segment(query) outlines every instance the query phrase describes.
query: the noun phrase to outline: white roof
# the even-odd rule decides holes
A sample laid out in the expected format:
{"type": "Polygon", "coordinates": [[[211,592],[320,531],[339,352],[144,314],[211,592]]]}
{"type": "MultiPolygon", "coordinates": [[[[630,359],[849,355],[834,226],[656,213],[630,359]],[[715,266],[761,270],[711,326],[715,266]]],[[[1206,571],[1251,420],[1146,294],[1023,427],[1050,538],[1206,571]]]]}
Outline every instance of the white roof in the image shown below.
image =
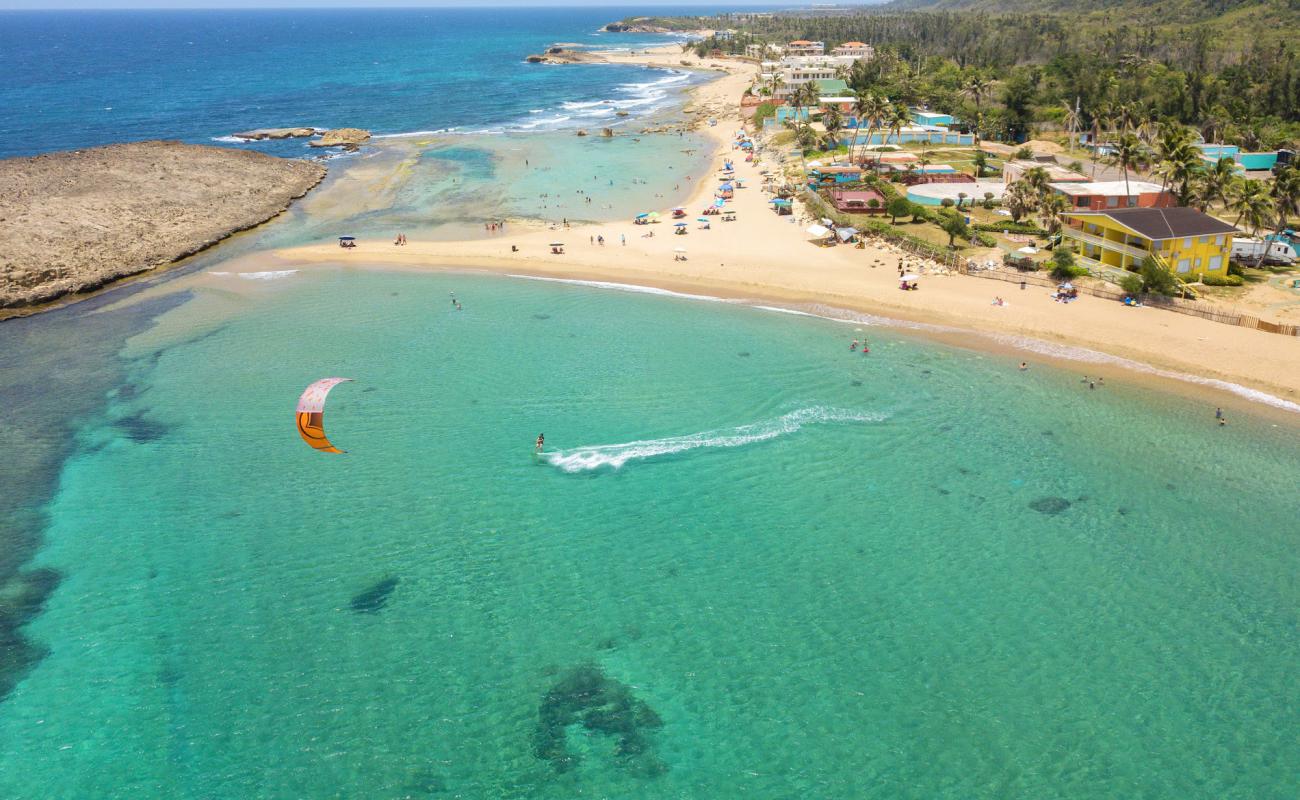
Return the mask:
{"type": "Polygon", "coordinates": [[[948,198],[958,201],[960,193],[965,193],[968,198],[973,198],[977,201],[983,199],[984,193],[989,192],[993,193],[995,199],[1000,199],[1005,191],[1006,184],[1002,182],[981,181],[976,183],[946,183],[916,184],[906,188],[909,195],[939,199],[948,198]]]}
{"type": "Polygon", "coordinates": [[[856,98],[851,96],[843,97],[835,96],[837,97],[822,97],[818,99],[822,103],[837,103],[856,102],[856,98]]]}
{"type": "Polygon", "coordinates": [[[1074,182],[1059,182],[1049,183],[1050,187],[1065,194],[1073,196],[1087,195],[1124,196],[1161,192],[1161,186],[1147,181],[1130,180],[1126,190],[1125,181],[1074,182]]]}

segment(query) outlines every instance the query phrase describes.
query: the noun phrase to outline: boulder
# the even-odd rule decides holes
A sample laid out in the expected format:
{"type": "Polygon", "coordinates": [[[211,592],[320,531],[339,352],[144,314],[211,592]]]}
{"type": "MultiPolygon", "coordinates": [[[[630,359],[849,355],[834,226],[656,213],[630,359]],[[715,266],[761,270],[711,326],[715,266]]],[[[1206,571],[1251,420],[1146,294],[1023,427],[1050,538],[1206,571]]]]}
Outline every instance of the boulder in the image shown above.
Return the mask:
{"type": "Polygon", "coordinates": [[[344,147],[350,149],[355,149],[369,140],[371,136],[369,131],[353,128],[340,128],[325,131],[319,139],[310,142],[311,147],[344,147]]]}
{"type": "Polygon", "coordinates": [[[602,129],[601,134],[602,137],[612,137],[615,135],[612,128],[606,127],[602,129]]]}
{"type": "Polygon", "coordinates": [[[588,135],[587,131],[583,129],[576,130],[576,135],[580,137],[584,137],[588,135]]]}

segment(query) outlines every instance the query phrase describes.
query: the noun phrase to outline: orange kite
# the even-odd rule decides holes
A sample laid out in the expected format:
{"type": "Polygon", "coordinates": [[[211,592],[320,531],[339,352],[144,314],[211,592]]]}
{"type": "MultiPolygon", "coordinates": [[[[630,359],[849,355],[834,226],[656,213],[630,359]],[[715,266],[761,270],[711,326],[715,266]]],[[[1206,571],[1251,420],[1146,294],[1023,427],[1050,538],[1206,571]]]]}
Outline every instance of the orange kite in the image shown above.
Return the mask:
{"type": "Polygon", "coordinates": [[[323,426],[323,410],[327,395],[339,383],[352,381],[352,379],[334,377],[321,379],[310,384],[299,398],[296,411],[296,420],[298,431],[303,440],[315,450],[331,453],[345,453],[333,445],[326,436],[323,426]]]}

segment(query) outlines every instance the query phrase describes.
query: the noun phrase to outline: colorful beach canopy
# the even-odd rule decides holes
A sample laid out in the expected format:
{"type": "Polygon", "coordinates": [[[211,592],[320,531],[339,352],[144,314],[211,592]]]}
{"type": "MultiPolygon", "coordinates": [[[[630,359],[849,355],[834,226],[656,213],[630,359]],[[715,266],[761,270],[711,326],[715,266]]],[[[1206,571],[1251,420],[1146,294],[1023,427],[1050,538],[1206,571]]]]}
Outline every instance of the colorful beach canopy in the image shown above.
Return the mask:
{"type": "Polygon", "coordinates": [[[677,228],[686,227],[688,223],[682,222],[677,222],[679,223],[674,223],[674,227],[679,227],[677,228]]]}
{"type": "Polygon", "coordinates": [[[354,241],[356,237],[350,236],[340,236],[337,238],[341,241],[354,241]]]}
{"type": "Polygon", "coordinates": [[[642,212],[644,213],[637,214],[635,218],[637,219],[641,219],[646,218],[649,216],[649,212],[642,212]]]}
{"type": "Polygon", "coordinates": [[[343,382],[351,382],[349,378],[332,377],[318,380],[309,385],[299,398],[296,410],[296,422],[299,434],[306,443],[317,451],[340,454],[345,452],[335,447],[328,439],[323,428],[323,411],[327,396],[336,385],[343,382]]]}

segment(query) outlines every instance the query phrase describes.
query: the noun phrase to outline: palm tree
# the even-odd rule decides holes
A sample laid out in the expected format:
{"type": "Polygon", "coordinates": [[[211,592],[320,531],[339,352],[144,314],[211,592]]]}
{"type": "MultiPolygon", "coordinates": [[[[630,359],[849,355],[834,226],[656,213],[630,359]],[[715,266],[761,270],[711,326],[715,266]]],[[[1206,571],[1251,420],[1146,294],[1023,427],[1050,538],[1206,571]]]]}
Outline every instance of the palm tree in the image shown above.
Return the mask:
{"type": "Polygon", "coordinates": [[[1239,212],[1234,225],[1240,224],[1244,221],[1251,230],[1253,235],[1257,235],[1260,228],[1270,223],[1273,217],[1274,204],[1268,189],[1262,181],[1250,179],[1240,179],[1231,186],[1229,196],[1229,210],[1239,212]]]}
{"type": "Polygon", "coordinates": [[[849,161],[853,162],[853,155],[856,148],[860,130],[874,100],[874,96],[869,91],[861,90],[856,93],[852,111],[856,118],[852,140],[849,147],[849,161]]]}
{"type": "Polygon", "coordinates": [[[1034,167],[1025,171],[1021,178],[1031,191],[1035,206],[1039,208],[1044,206],[1048,196],[1051,192],[1050,183],[1050,176],[1044,167],[1034,167]]]}
{"type": "MultiPolygon", "coordinates": [[[[862,110],[868,126],[867,146],[873,146],[872,142],[875,130],[879,128],[885,118],[890,106],[886,99],[877,95],[869,95],[869,100],[862,110]]],[[[880,151],[876,150],[878,155],[880,151]]]]}
{"type": "Polygon", "coordinates": [[[840,139],[839,135],[845,125],[842,114],[837,106],[831,104],[822,115],[821,121],[826,130],[826,142],[830,145],[826,149],[834,151],[838,148],[840,139]]]}
{"type": "Polygon", "coordinates": [[[1275,177],[1270,191],[1275,204],[1276,230],[1279,232],[1288,227],[1288,223],[1292,215],[1300,214],[1300,167],[1292,165],[1279,171],[1275,177]]]}
{"type": "Polygon", "coordinates": [[[1128,132],[1124,132],[1114,146],[1108,161],[1112,166],[1118,167],[1122,170],[1125,183],[1126,195],[1131,194],[1129,184],[1129,169],[1136,170],[1144,160],[1145,147],[1135,134],[1128,132]]]}
{"type": "Polygon", "coordinates": [[[895,136],[897,142],[901,147],[901,133],[902,129],[912,124],[912,119],[909,108],[901,103],[891,106],[885,119],[891,133],[895,136]]]}
{"type": "Polygon", "coordinates": [[[1201,165],[1200,152],[1192,146],[1192,134],[1187,128],[1176,124],[1168,124],[1161,127],[1155,144],[1153,156],[1158,163],[1154,171],[1162,177],[1162,192],[1168,185],[1173,187],[1181,202],[1186,202],[1189,194],[1189,185],[1193,176],[1201,165]]]}
{"type": "Polygon", "coordinates": [[[1201,174],[1202,189],[1211,202],[1216,198],[1226,206],[1228,202],[1228,191],[1237,178],[1235,161],[1230,157],[1223,157],[1218,160],[1213,167],[1201,174]]]}
{"type": "Polygon", "coordinates": [[[1076,100],[1076,107],[1071,107],[1068,103],[1063,104],[1064,114],[1062,119],[1062,123],[1069,133],[1069,149],[1072,154],[1076,136],[1076,132],[1080,122],[1080,115],[1078,109],[1076,100]]]}
{"type": "Polygon", "coordinates": [[[1063,225],[1063,214],[1070,210],[1070,203],[1064,195],[1053,193],[1045,199],[1040,207],[1040,215],[1049,234],[1056,234],[1063,225]]]}
{"type": "Polygon", "coordinates": [[[1013,222],[1019,222],[1021,218],[1035,206],[1035,193],[1024,180],[1018,180],[1007,186],[1002,201],[1003,205],[1011,214],[1013,222]]]}
{"type": "Polygon", "coordinates": [[[982,102],[992,90],[993,82],[988,80],[977,72],[964,82],[961,89],[962,93],[970,97],[974,104],[976,117],[974,128],[976,144],[979,139],[979,129],[982,122],[982,102]]]}

